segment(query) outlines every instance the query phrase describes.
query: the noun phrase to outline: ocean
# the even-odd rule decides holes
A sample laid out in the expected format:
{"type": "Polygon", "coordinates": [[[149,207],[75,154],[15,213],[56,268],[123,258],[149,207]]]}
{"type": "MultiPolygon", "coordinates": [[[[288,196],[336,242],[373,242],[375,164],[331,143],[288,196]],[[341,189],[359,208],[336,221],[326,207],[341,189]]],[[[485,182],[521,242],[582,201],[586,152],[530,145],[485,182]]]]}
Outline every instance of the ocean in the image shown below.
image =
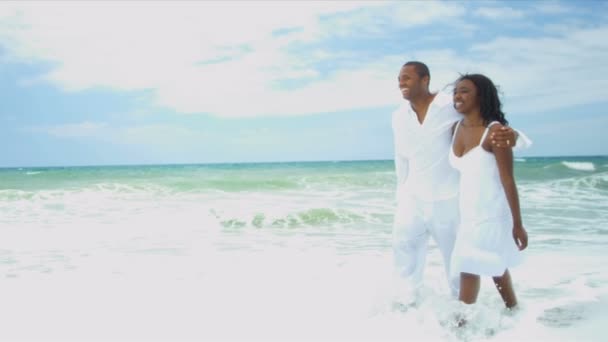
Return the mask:
{"type": "Polygon", "coordinates": [[[490,279],[483,279],[478,304],[466,308],[448,295],[440,254],[432,241],[424,277],[423,300],[415,307],[400,311],[393,304],[391,234],[396,183],[392,161],[306,162],[242,164],[0,168],[0,341],[446,341],[603,341],[608,314],[608,157],[529,157],[516,159],[515,169],[524,223],[531,241],[522,265],[511,270],[520,306],[515,312],[506,312],[490,279]],[[471,322],[463,328],[455,328],[453,316],[464,309],[471,322]]]}

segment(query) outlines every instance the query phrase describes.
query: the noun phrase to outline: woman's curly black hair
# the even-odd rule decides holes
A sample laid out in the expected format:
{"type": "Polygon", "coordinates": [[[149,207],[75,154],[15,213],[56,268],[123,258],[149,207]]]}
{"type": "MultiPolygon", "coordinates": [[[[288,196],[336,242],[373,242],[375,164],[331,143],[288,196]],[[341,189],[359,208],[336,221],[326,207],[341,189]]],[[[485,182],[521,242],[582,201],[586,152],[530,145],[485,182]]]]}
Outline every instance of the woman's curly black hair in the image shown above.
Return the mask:
{"type": "Polygon", "coordinates": [[[486,126],[493,121],[497,121],[504,125],[508,125],[508,121],[506,120],[505,115],[502,111],[501,107],[502,105],[498,95],[498,89],[489,78],[481,74],[464,74],[453,84],[456,84],[463,80],[468,80],[474,83],[477,89],[477,94],[479,99],[481,115],[486,126]]]}

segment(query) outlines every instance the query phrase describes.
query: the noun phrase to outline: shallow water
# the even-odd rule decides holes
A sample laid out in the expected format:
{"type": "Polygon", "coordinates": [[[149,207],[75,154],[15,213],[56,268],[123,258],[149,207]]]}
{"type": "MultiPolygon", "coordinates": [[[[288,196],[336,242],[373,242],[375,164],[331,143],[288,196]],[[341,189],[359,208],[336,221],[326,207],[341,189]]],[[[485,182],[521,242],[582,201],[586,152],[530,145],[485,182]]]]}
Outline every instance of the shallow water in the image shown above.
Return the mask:
{"type": "Polygon", "coordinates": [[[438,250],[433,246],[428,259],[422,301],[406,311],[394,306],[390,243],[394,192],[394,176],[391,161],[254,164],[0,169],[0,314],[0,340],[17,341],[32,340],[83,341],[87,340],[140,341],[217,340],[261,341],[310,340],[376,341],[385,340],[511,341],[515,340],[600,341],[608,312],[606,305],[608,222],[608,157],[568,158],[518,158],[516,172],[524,219],[531,240],[523,265],[511,271],[521,306],[515,313],[504,310],[490,279],[484,279],[478,305],[466,308],[449,297],[438,250]],[[465,311],[471,323],[460,329],[454,327],[454,314],[465,311]]]}

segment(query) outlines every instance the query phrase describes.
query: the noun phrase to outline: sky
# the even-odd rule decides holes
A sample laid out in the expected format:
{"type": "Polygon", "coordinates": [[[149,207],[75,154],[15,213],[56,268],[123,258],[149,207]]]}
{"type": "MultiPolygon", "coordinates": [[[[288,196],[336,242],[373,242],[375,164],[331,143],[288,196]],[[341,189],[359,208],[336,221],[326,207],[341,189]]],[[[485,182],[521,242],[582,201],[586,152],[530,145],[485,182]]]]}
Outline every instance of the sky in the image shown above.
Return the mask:
{"type": "Polygon", "coordinates": [[[484,73],[499,85],[507,119],[535,142],[519,156],[608,155],[608,1],[543,1],[361,1],[280,1],[92,2],[0,2],[0,167],[343,160],[393,159],[391,112],[404,102],[397,87],[397,75],[402,64],[413,59],[425,62],[431,70],[431,89],[451,92],[450,85],[462,72],[484,73]]]}

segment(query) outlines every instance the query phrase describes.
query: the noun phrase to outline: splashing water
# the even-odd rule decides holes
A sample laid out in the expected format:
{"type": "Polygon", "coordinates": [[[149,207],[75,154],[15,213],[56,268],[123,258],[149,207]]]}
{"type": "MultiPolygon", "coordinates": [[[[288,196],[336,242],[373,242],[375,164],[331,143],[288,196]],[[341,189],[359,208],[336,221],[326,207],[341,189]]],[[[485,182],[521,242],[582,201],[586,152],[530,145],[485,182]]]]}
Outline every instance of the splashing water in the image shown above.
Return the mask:
{"type": "Polygon", "coordinates": [[[420,300],[412,307],[395,306],[398,289],[392,278],[391,231],[394,190],[393,162],[299,163],[210,166],[206,165],[22,169],[0,169],[0,262],[1,340],[47,340],[178,341],[182,340],[281,341],[291,340],[392,341],[415,340],[449,341],[578,340],[599,341],[608,310],[606,305],[608,222],[608,176],[603,169],[583,170],[564,167],[562,161],[605,166],[606,159],[529,158],[516,165],[524,222],[531,238],[523,265],[511,270],[520,305],[513,313],[505,309],[490,279],[483,279],[479,302],[473,306],[462,305],[448,294],[441,258],[432,241],[420,300]],[[467,325],[457,328],[458,317],[466,317],[467,325]]]}

